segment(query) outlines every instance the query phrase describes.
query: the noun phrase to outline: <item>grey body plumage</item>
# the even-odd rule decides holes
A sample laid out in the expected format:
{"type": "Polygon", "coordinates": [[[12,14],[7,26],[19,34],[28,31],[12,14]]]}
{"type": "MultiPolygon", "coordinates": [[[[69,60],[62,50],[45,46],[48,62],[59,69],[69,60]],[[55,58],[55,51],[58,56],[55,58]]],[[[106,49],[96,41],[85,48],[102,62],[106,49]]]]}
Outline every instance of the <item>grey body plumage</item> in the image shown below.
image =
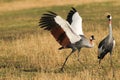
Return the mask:
{"type": "Polygon", "coordinates": [[[111,40],[109,35],[103,39],[100,43],[98,47],[99,50],[98,59],[103,59],[108,52],[110,52],[110,56],[112,53],[114,42],[114,38],[112,36],[111,40]]]}

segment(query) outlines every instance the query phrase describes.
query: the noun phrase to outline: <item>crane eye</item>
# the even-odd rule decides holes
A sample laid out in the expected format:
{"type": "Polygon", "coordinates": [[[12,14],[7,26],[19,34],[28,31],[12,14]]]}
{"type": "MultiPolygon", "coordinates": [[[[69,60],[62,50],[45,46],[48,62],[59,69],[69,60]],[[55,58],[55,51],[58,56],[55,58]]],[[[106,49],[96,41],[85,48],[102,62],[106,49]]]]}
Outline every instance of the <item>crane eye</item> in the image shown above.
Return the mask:
{"type": "Polygon", "coordinates": [[[110,15],[108,15],[107,18],[110,18],[110,15]]]}

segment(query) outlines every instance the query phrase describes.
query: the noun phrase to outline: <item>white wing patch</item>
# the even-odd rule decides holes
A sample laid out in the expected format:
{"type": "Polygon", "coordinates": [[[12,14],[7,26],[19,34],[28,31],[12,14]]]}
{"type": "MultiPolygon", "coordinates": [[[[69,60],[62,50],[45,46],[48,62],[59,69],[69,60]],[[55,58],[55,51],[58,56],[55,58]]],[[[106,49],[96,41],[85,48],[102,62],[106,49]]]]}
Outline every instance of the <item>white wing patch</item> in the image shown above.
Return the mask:
{"type": "Polygon", "coordinates": [[[70,24],[65,20],[59,16],[57,16],[54,18],[56,23],[60,25],[61,27],[65,32],[71,43],[74,43],[80,40],[82,38],[80,36],[75,34],[72,30],[70,24]]]}
{"type": "Polygon", "coordinates": [[[78,12],[77,12],[73,14],[72,18],[71,29],[78,35],[85,35],[83,34],[82,25],[82,19],[78,12]]]}

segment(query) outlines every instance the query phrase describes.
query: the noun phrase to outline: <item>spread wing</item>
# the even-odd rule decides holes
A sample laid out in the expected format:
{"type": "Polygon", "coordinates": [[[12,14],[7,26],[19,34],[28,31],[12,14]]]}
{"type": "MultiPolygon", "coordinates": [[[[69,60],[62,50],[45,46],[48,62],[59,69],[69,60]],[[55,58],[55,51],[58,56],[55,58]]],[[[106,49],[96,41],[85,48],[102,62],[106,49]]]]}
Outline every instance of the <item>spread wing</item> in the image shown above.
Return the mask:
{"type": "Polygon", "coordinates": [[[45,14],[44,13],[40,20],[40,24],[41,28],[45,28],[43,29],[50,31],[51,33],[57,41],[58,43],[64,47],[65,47],[70,44],[73,43],[74,43],[80,40],[81,38],[81,37],[75,34],[71,28],[69,23],[65,20],[59,16],[55,13],[51,12],[49,12],[45,14]]]}
{"type": "Polygon", "coordinates": [[[72,7],[72,11],[71,9],[69,13],[68,12],[67,20],[71,26],[71,29],[78,35],[84,35],[82,29],[82,18],[79,14],[76,9],[72,7]]]}

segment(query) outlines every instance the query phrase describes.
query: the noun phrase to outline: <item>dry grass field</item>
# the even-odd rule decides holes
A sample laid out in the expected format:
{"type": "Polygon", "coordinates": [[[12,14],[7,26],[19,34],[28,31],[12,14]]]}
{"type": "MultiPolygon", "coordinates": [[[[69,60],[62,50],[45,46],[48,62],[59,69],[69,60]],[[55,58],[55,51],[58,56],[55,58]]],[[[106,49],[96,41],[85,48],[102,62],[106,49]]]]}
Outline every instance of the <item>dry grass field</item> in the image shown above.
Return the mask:
{"type": "Polygon", "coordinates": [[[16,10],[27,9],[37,7],[44,7],[55,6],[66,5],[70,5],[71,4],[75,6],[78,5],[87,3],[98,2],[112,1],[110,0],[0,0],[0,6],[1,4],[0,9],[0,11],[11,11],[16,10]]]}
{"type": "Polygon", "coordinates": [[[0,0],[0,55],[0,80],[119,80],[120,78],[120,59],[119,61],[120,53],[120,45],[120,30],[119,32],[120,26],[120,9],[119,11],[120,6],[119,1],[97,0],[86,0],[88,1],[76,0],[72,1],[66,0],[57,0],[55,3],[55,0],[47,1],[49,0],[0,0]],[[74,6],[78,11],[82,17],[83,19],[83,29],[85,34],[89,39],[89,36],[93,34],[95,37],[95,47],[90,49],[84,48],[81,50],[80,61],[85,65],[81,65],[77,60],[77,52],[75,53],[71,56],[66,64],[65,68],[65,72],[59,72],[59,70],[64,60],[71,50],[67,49],[60,51],[58,49],[60,46],[51,35],[49,32],[45,31],[38,26],[38,23],[40,18],[42,14],[49,10],[51,10],[57,13],[63,17],[64,18],[66,18],[67,13],[68,13],[72,6],[74,6]],[[99,43],[108,33],[108,25],[107,20],[105,14],[106,12],[110,12],[113,16],[113,36],[115,37],[116,43],[115,50],[114,48],[113,55],[113,60],[115,73],[115,77],[112,77],[112,70],[110,66],[110,64],[109,55],[108,55],[103,59],[102,64],[103,68],[99,70],[97,55],[97,47],[99,43]],[[42,4],[45,3],[46,5],[42,4]]]}

